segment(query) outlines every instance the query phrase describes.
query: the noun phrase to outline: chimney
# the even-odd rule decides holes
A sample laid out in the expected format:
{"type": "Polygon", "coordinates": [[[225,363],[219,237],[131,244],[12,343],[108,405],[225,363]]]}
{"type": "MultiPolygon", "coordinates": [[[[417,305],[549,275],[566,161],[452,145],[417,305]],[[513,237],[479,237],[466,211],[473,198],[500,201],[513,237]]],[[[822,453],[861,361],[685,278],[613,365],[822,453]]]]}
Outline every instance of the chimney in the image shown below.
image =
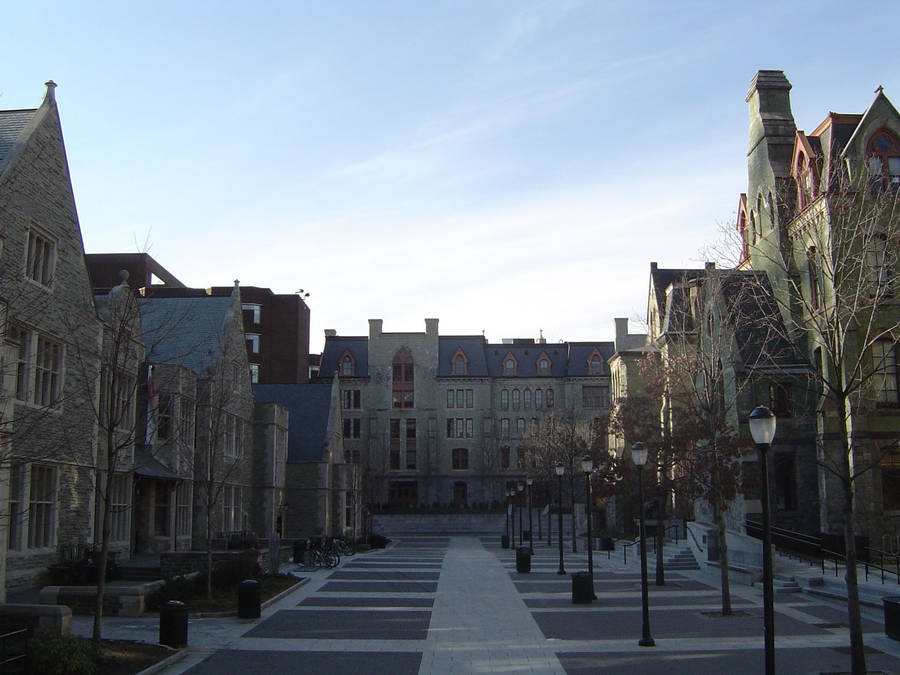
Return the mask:
{"type": "Polygon", "coordinates": [[[383,319],[369,319],[369,339],[379,338],[382,333],[383,319]]]}
{"type": "Polygon", "coordinates": [[[326,338],[335,337],[336,337],[337,333],[336,334],[336,329],[325,329],[324,332],[326,338]]]}
{"type": "Polygon", "coordinates": [[[426,335],[429,336],[437,337],[438,333],[439,318],[425,318],[426,331],[426,335]]]}
{"type": "MultiPolygon", "coordinates": [[[[751,188],[754,182],[753,170],[760,167],[760,162],[767,162],[775,177],[789,176],[796,126],[791,111],[790,96],[791,84],[781,70],[759,70],[752,80],[746,98],[750,120],[748,153],[751,175],[751,188]],[[757,157],[757,152],[766,151],[757,157]]],[[[747,194],[753,198],[755,190],[750,189],[747,194]]]]}
{"type": "Polygon", "coordinates": [[[617,350],[626,344],[628,337],[628,317],[623,318],[614,318],[615,326],[615,341],[617,350]]]}
{"type": "Polygon", "coordinates": [[[57,84],[53,80],[49,80],[45,83],[46,89],[44,100],[44,103],[55,103],[55,91],[57,84]]]}

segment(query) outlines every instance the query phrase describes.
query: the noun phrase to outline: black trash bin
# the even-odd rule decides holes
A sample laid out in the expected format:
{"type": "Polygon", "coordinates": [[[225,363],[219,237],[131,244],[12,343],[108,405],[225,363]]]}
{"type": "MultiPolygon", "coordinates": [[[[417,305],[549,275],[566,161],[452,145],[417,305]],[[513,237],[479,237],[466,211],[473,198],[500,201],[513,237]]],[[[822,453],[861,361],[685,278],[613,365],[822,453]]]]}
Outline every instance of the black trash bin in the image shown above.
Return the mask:
{"type": "Polygon", "coordinates": [[[259,583],[253,579],[241,582],[238,587],[238,618],[259,618],[261,614],[261,596],[259,583]]]}
{"type": "Polygon", "coordinates": [[[507,549],[510,547],[509,536],[505,534],[501,536],[501,544],[502,548],[507,549]]]}
{"type": "Polygon", "coordinates": [[[527,547],[520,547],[516,549],[516,571],[519,573],[529,573],[531,566],[531,550],[527,547]]]}
{"type": "Polygon", "coordinates": [[[174,648],[187,647],[188,615],[188,611],[185,603],[173,600],[167,602],[160,608],[159,617],[159,643],[174,648]]]}
{"type": "Polygon", "coordinates": [[[895,640],[900,640],[900,596],[883,597],[885,632],[887,636],[895,640]]]}
{"type": "Polygon", "coordinates": [[[588,604],[592,602],[594,595],[591,576],[590,572],[580,572],[572,574],[572,600],[573,604],[588,604]]]}

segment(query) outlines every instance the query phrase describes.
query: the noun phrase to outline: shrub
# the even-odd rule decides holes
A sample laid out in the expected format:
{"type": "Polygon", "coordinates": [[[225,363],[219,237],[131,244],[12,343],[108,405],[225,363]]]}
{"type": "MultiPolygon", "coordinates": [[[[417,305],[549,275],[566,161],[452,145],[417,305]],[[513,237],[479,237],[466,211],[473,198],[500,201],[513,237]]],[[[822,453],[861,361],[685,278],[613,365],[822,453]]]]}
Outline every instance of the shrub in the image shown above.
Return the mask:
{"type": "Polygon", "coordinates": [[[45,638],[39,637],[32,640],[29,646],[29,665],[28,672],[50,675],[90,675],[98,672],[97,664],[102,656],[100,648],[90,640],[72,637],[45,638]]]}

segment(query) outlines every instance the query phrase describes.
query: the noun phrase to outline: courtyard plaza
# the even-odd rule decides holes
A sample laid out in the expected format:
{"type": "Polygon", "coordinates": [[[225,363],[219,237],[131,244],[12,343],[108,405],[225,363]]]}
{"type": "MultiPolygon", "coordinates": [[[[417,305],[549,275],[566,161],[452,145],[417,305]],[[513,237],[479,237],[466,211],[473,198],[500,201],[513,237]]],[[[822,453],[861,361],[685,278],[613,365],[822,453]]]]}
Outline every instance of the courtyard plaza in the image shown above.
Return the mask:
{"type": "MultiPolygon", "coordinates": [[[[622,551],[594,552],[596,600],[589,604],[572,604],[572,573],[588,568],[583,545],[577,555],[565,544],[565,575],[558,574],[558,548],[535,540],[530,573],[516,572],[516,549],[501,549],[499,536],[397,535],[388,548],[345,558],[337,569],[303,573],[309,581],[263,610],[261,619],[190,618],[187,650],[161,672],[199,674],[259,673],[499,673],[760,673],[764,671],[762,587],[732,584],[733,616],[721,617],[717,576],[699,571],[666,571],[666,586],[656,587],[650,578],[650,624],[656,647],[641,647],[641,602],[639,562],[633,553],[625,562],[622,551]]],[[[844,602],[796,592],[776,594],[776,668],[779,673],[837,673],[849,670],[849,643],[844,602]]],[[[863,607],[863,624],[869,672],[900,673],[900,643],[885,636],[881,610],[863,607]]],[[[156,642],[158,633],[156,618],[104,619],[104,637],[156,642]]],[[[89,635],[90,617],[76,617],[72,632],[89,635]]],[[[289,563],[282,571],[297,569],[289,563]]]]}

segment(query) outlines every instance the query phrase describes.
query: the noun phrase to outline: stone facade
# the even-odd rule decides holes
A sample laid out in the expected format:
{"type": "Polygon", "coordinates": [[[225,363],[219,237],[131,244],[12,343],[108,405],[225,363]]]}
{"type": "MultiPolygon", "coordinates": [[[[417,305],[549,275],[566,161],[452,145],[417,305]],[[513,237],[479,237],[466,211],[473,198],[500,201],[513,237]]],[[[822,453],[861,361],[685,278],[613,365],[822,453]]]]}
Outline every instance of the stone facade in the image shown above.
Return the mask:
{"type": "Polygon", "coordinates": [[[361,467],[363,498],[369,505],[422,506],[455,504],[460,507],[503,502],[508,485],[523,479],[530,468],[527,457],[537,438],[540,425],[551,416],[570,415],[587,423],[608,415],[609,374],[606,363],[613,351],[611,343],[548,343],[528,339],[499,344],[488,343],[482,336],[439,336],[437,319],[425,319],[426,332],[384,333],[381,319],[369,321],[369,337],[343,337],[327,330],[321,374],[330,380],[337,372],[343,408],[344,448],[347,456],[361,467]],[[591,375],[589,365],[595,355],[597,371],[591,375]]]}

